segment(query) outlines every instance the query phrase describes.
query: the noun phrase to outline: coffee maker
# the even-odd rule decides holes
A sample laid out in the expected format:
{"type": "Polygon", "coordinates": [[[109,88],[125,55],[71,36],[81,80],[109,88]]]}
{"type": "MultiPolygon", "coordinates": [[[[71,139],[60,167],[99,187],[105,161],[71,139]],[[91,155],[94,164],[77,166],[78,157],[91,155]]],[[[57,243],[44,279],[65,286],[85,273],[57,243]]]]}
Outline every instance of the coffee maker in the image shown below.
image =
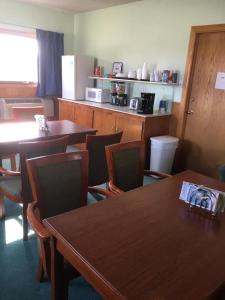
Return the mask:
{"type": "Polygon", "coordinates": [[[128,105],[128,101],[127,94],[119,94],[121,95],[115,94],[111,94],[111,104],[113,105],[122,106],[126,106],[128,105]]]}
{"type": "Polygon", "coordinates": [[[153,114],[153,109],[154,105],[155,95],[154,93],[141,93],[141,98],[138,99],[137,112],[139,114],[153,114]]]}

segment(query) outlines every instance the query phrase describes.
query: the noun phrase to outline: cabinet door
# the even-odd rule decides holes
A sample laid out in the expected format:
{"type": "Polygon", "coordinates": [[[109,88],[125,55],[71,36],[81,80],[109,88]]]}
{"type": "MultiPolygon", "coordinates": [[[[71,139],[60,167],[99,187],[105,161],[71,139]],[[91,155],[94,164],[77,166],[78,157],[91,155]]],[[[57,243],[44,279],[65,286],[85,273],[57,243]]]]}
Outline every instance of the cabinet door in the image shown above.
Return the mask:
{"type": "Polygon", "coordinates": [[[91,128],[93,127],[93,109],[84,105],[75,104],[75,123],[91,128]]]}
{"type": "Polygon", "coordinates": [[[123,130],[122,141],[122,142],[126,142],[136,140],[140,140],[142,139],[142,135],[143,121],[138,118],[130,117],[128,114],[124,115],[117,115],[116,118],[116,131],[118,131],[123,130]]]}
{"type": "Polygon", "coordinates": [[[69,120],[74,122],[75,117],[74,112],[75,105],[73,103],[64,101],[59,101],[59,120],[69,120]]]}
{"type": "Polygon", "coordinates": [[[96,133],[98,134],[110,134],[115,132],[115,115],[113,112],[102,110],[96,110],[94,111],[93,128],[94,128],[99,131],[96,133]]]}

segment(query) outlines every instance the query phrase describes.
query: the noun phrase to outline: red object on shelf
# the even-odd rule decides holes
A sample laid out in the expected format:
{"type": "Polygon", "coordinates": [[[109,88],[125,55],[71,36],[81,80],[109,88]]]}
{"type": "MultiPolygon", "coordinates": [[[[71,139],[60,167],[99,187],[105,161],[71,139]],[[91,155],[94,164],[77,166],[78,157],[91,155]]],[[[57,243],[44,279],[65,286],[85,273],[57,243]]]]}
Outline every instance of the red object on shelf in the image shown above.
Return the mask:
{"type": "Polygon", "coordinates": [[[101,66],[97,66],[95,69],[95,75],[100,76],[101,76],[101,66]]]}

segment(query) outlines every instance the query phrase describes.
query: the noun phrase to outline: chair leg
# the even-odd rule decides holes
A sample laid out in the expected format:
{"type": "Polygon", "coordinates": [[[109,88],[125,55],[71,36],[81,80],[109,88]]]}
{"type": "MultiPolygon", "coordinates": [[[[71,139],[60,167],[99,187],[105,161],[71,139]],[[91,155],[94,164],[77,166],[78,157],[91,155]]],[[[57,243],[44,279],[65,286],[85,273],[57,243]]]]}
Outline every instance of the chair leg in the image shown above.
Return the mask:
{"type": "Polygon", "coordinates": [[[12,155],[10,155],[11,170],[16,171],[17,170],[16,165],[16,159],[14,154],[12,155]]]}
{"type": "Polygon", "coordinates": [[[5,216],[5,210],[4,201],[4,197],[1,193],[0,195],[0,219],[3,219],[5,216]]]}
{"type": "Polygon", "coordinates": [[[23,204],[23,238],[24,242],[26,240],[28,240],[28,227],[27,212],[27,205],[25,204],[23,204]]]}

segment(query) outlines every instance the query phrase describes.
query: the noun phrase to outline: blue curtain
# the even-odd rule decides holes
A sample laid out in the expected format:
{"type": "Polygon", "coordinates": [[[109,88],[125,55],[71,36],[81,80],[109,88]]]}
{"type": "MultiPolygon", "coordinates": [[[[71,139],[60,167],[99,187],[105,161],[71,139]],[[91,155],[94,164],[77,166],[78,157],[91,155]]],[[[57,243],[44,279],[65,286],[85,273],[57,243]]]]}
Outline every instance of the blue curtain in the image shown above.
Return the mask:
{"type": "Polygon", "coordinates": [[[53,96],[58,96],[58,97],[62,96],[62,90],[61,61],[61,57],[64,53],[64,34],[36,29],[36,33],[37,37],[39,54],[38,59],[38,76],[37,95],[38,97],[53,96]]]}

